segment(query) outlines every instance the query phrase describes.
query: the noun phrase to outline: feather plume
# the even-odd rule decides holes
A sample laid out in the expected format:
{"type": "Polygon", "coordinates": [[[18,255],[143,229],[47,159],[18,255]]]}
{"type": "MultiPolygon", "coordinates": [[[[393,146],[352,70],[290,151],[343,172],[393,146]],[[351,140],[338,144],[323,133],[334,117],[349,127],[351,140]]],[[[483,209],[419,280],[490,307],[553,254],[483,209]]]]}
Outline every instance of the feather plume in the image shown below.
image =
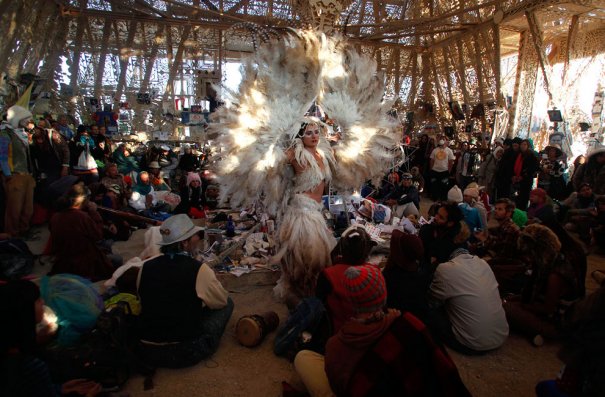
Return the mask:
{"type": "MultiPolygon", "coordinates": [[[[392,162],[392,149],[396,144],[394,123],[386,114],[391,105],[384,101],[384,79],[376,70],[376,63],[370,58],[359,53],[342,38],[329,38],[318,32],[293,30],[280,39],[268,38],[242,66],[243,79],[238,92],[233,93],[230,106],[218,110],[218,123],[211,124],[209,133],[218,135],[222,159],[219,163],[217,172],[221,186],[221,203],[229,202],[232,207],[241,207],[261,198],[270,214],[279,215],[283,213],[295,190],[293,169],[287,165],[286,150],[294,145],[303,115],[315,100],[341,127],[342,138],[333,148],[322,136],[318,148],[323,154],[326,181],[331,174],[334,186],[340,191],[348,191],[359,187],[365,180],[381,177],[392,162]]],[[[315,161],[308,163],[317,166],[315,161]]],[[[301,188],[300,180],[296,187],[301,188]]]]}

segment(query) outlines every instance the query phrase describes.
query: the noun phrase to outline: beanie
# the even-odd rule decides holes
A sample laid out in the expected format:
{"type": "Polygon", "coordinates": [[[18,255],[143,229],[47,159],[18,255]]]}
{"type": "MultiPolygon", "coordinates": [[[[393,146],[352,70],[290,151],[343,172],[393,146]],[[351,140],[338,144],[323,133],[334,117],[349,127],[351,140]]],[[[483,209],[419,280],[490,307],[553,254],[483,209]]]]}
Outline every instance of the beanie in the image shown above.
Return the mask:
{"type": "Polygon", "coordinates": [[[7,120],[13,128],[19,128],[19,122],[25,119],[34,117],[30,111],[18,105],[14,105],[8,109],[7,114],[7,120]]]}
{"type": "Polygon", "coordinates": [[[463,195],[461,189],[456,185],[455,184],[448,192],[447,197],[448,201],[451,201],[457,203],[461,203],[463,200],[463,195]]]}
{"type": "Polygon", "coordinates": [[[372,313],[380,311],[385,306],[387,297],[386,286],[384,278],[381,271],[377,266],[368,264],[360,266],[352,266],[347,269],[344,274],[344,286],[351,302],[357,313],[372,313]]]}

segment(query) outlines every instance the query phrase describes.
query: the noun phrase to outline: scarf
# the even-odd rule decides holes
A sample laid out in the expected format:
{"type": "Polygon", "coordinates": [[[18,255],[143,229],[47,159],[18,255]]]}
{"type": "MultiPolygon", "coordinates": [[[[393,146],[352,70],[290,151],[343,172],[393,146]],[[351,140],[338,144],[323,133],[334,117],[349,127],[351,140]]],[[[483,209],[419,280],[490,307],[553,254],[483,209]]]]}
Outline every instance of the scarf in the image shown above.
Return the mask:
{"type": "Polygon", "coordinates": [[[133,187],[133,191],[145,196],[149,194],[150,193],[152,188],[150,184],[146,184],[142,183],[141,178],[141,174],[143,173],[140,173],[137,177],[137,184],[133,187]]]}
{"type": "Polygon", "coordinates": [[[521,176],[521,174],[523,167],[523,157],[522,153],[519,153],[516,158],[514,165],[513,172],[515,176],[521,176]]]}

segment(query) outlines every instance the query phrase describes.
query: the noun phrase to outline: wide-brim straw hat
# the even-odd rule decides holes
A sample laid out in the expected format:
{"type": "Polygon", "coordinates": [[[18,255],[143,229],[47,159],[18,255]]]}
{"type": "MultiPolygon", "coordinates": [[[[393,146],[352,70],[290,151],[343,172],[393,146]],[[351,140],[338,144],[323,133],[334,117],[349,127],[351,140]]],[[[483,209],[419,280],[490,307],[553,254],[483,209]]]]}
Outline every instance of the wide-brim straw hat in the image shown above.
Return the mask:
{"type": "Polygon", "coordinates": [[[189,217],[185,214],[178,214],[166,219],[160,227],[160,233],[162,236],[162,241],[158,245],[169,245],[186,240],[195,234],[205,229],[202,227],[195,226],[189,217]]]}

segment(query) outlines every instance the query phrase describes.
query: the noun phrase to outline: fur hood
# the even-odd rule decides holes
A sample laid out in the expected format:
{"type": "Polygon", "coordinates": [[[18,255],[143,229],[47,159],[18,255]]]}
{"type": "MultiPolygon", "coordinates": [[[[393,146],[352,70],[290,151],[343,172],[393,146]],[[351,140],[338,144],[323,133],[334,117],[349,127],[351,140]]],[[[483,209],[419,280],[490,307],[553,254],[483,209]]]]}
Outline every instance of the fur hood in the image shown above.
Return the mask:
{"type": "Polygon", "coordinates": [[[518,247],[521,252],[530,254],[533,258],[536,254],[543,264],[552,262],[561,250],[561,245],[560,241],[554,232],[547,227],[539,224],[532,224],[523,229],[518,239],[518,247]]]}
{"type": "Polygon", "coordinates": [[[28,110],[18,105],[14,105],[8,109],[7,116],[7,120],[13,128],[19,128],[19,122],[25,119],[33,117],[32,113],[28,110]]]}

